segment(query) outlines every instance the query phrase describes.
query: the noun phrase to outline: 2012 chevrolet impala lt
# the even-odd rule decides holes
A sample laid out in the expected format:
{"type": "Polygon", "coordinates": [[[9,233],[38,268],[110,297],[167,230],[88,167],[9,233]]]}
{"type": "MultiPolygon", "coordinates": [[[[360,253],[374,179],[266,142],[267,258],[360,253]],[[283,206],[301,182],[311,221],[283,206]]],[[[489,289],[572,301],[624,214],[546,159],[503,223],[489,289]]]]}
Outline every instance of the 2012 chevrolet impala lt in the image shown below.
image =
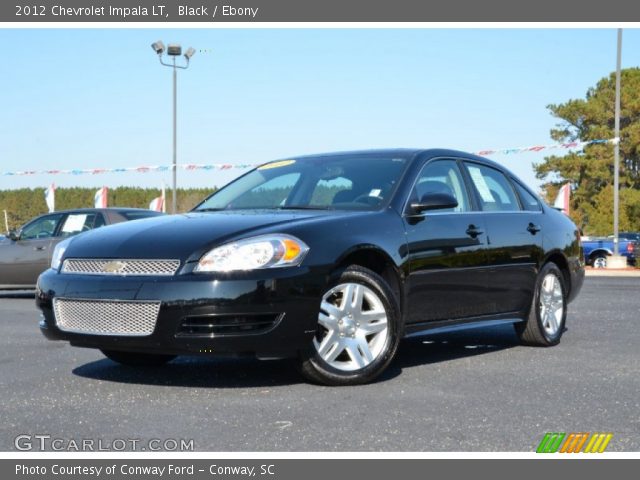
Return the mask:
{"type": "Polygon", "coordinates": [[[158,365],[172,360],[176,355],[252,355],[262,359],[297,357],[302,374],[313,381],[334,385],[365,383],[377,377],[391,363],[402,337],[466,326],[512,324],[522,343],[541,346],[557,345],[564,331],[568,304],[578,294],[584,279],[584,264],[578,228],[564,214],[547,206],[509,171],[489,160],[459,151],[435,150],[383,150],[319,155],[271,162],[254,169],[210,196],[189,213],[120,224],[82,234],[58,244],[50,268],[39,277],[36,301],[43,314],[39,327],[47,338],[69,341],[74,346],[97,348],[114,361],[128,365],[158,365]]]}

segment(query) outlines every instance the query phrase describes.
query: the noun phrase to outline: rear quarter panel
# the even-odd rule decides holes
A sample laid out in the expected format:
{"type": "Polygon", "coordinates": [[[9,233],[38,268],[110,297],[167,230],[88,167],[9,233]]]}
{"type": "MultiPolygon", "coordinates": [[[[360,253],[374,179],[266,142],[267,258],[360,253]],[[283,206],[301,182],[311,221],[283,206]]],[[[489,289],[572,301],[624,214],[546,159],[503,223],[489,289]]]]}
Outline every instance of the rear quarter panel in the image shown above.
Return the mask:
{"type": "MultiPolygon", "coordinates": [[[[552,208],[545,206],[544,210],[545,216],[543,246],[544,246],[545,254],[544,262],[559,256],[563,257],[566,262],[565,282],[568,289],[568,300],[571,301],[577,296],[582,286],[584,278],[584,255],[582,245],[580,239],[580,232],[578,228],[568,216],[552,208]]],[[[557,264],[561,260],[556,260],[557,264]]]]}

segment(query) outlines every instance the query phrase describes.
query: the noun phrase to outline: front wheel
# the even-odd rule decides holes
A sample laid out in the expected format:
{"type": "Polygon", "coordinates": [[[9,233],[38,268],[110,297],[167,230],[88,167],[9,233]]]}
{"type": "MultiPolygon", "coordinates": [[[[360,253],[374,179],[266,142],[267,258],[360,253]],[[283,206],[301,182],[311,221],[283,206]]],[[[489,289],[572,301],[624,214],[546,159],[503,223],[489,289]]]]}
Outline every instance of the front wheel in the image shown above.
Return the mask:
{"type": "Polygon", "coordinates": [[[529,316],[525,322],[515,324],[516,331],[523,344],[535,346],[552,346],[558,344],[563,333],[566,320],[567,309],[566,292],[562,273],[556,265],[550,262],[543,266],[537,277],[535,289],[529,316]]]}
{"type": "Polygon", "coordinates": [[[300,363],[300,369],[303,375],[314,382],[330,385],[354,385],[370,382],[382,373],[393,359],[399,343],[400,314],[397,300],[385,280],[374,272],[360,266],[351,266],[343,272],[339,278],[324,294],[319,308],[317,330],[313,340],[307,351],[303,353],[300,363]]]}
{"type": "Polygon", "coordinates": [[[172,355],[151,354],[110,350],[101,350],[106,357],[115,362],[123,365],[136,367],[147,366],[160,366],[165,364],[174,359],[176,357],[172,355]]]}

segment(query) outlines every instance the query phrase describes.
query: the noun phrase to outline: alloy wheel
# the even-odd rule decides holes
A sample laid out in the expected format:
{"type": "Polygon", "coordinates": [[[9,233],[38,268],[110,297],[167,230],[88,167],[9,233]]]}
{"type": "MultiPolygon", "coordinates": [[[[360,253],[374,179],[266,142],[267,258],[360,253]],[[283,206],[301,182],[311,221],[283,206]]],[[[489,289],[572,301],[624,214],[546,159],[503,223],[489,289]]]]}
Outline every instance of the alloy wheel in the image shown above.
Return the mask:
{"type": "Polygon", "coordinates": [[[548,335],[553,336],[557,333],[561,325],[564,311],[564,299],[561,282],[554,273],[548,273],[542,281],[539,299],[539,313],[543,328],[548,335]]]}

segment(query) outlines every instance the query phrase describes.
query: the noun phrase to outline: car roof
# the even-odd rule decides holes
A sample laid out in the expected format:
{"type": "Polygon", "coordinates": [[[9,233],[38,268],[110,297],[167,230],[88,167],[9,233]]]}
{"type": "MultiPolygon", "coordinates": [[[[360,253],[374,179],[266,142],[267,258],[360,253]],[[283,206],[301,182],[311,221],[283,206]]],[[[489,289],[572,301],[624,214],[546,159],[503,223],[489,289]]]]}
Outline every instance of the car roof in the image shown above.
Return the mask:
{"type": "Polygon", "coordinates": [[[365,150],[343,151],[290,157],[288,158],[300,160],[336,156],[373,156],[377,155],[389,157],[400,156],[407,158],[412,162],[421,159],[428,159],[441,157],[445,157],[475,161],[494,168],[500,171],[509,177],[516,180],[520,186],[524,188],[537,198],[542,201],[539,196],[518,177],[518,176],[505,166],[493,160],[471,153],[453,149],[441,148],[387,148],[383,149],[371,149],[365,150]]]}
{"type": "MultiPolygon", "coordinates": [[[[448,157],[469,159],[481,162],[499,169],[509,171],[504,166],[488,158],[479,156],[475,154],[458,150],[442,148],[387,148],[385,149],[375,149],[344,151],[296,156],[289,157],[298,160],[337,156],[373,156],[377,155],[386,156],[392,156],[396,155],[400,156],[409,157],[413,159],[418,158],[448,157]]],[[[271,161],[266,163],[273,163],[271,161]]]]}
{"type": "Polygon", "coordinates": [[[145,212],[150,211],[147,209],[139,208],[121,207],[109,207],[105,208],[82,208],[62,210],[58,210],[50,213],[83,213],[106,212],[145,212]]]}

